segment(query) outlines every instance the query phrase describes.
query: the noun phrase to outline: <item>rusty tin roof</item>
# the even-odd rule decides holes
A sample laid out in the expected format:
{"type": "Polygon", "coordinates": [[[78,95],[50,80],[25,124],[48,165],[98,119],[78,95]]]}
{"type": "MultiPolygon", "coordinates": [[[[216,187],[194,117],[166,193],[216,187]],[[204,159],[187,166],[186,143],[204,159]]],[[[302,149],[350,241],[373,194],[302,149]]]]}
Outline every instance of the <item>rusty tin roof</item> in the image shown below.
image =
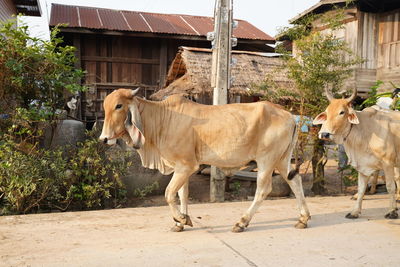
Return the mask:
{"type": "MultiPolygon", "coordinates": [[[[178,35],[206,36],[207,32],[213,31],[213,17],[170,14],[165,14],[120,10],[109,9],[93,7],[73,6],[56,4],[52,4],[50,26],[54,26],[61,23],[68,24],[68,27],[75,28],[97,29],[121,31],[142,32],[160,33],[178,35]]],[[[246,21],[239,20],[238,28],[234,29],[233,35],[238,38],[243,39],[274,41],[274,38],[265,33],[246,21]]]]}

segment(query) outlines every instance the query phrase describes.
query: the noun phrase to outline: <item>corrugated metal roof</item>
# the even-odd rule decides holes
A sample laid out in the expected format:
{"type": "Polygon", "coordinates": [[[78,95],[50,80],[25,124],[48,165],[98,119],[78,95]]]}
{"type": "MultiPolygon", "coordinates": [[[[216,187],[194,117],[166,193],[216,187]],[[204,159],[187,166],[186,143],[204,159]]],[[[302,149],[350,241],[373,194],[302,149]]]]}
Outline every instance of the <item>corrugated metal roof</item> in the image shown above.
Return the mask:
{"type": "MultiPolygon", "coordinates": [[[[72,6],[56,4],[52,4],[52,9],[51,13],[50,26],[54,26],[61,23],[68,24],[68,27],[76,28],[99,29],[103,29],[121,31],[146,32],[172,34],[181,35],[206,36],[207,32],[213,31],[213,17],[183,15],[151,13],[131,11],[107,9],[92,7],[72,6]]],[[[245,39],[250,39],[270,41],[274,41],[274,38],[265,33],[246,21],[239,20],[238,28],[234,29],[233,35],[238,38],[245,39]]]]}

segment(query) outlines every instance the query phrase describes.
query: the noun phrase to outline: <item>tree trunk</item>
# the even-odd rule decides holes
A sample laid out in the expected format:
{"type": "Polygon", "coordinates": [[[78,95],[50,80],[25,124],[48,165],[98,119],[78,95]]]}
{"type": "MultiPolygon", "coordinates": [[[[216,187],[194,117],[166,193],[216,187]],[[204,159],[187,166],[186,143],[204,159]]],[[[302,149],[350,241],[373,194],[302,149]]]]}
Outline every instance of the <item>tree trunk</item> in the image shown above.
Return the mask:
{"type": "Polygon", "coordinates": [[[313,151],[312,163],[313,175],[313,185],[311,190],[312,190],[314,194],[319,195],[324,194],[325,192],[324,167],[324,150],[323,141],[321,140],[316,136],[314,140],[313,151]]]}

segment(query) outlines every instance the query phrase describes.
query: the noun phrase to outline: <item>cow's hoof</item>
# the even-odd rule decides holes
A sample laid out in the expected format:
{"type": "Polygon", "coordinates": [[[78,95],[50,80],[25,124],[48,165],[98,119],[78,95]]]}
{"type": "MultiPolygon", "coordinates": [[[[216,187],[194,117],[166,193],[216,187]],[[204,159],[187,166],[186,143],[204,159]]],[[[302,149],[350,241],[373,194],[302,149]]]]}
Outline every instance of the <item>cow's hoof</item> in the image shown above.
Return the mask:
{"type": "Polygon", "coordinates": [[[189,215],[186,215],[185,219],[186,219],[185,225],[187,225],[193,227],[193,225],[189,215]]]}
{"type": "Polygon", "coordinates": [[[245,229],[246,228],[239,225],[240,224],[235,224],[232,229],[232,232],[237,233],[243,232],[245,229]]]}
{"type": "Polygon", "coordinates": [[[171,230],[173,232],[182,232],[184,230],[184,226],[176,225],[172,227],[171,230]]]}
{"type": "Polygon", "coordinates": [[[398,214],[396,210],[394,210],[390,212],[385,215],[385,218],[388,219],[396,219],[398,218],[398,214]]]}
{"type": "Polygon", "coordinates": [[[307,228],[307,224],[300,221],[299,221],[295,224],[295,228],[298,229],[303,229],[307,228]]]}
{"type": "Polygon", "coordinates": [[[356,219],[360,216],[356,215],[353,215],[350,213],[348,213],[345,217],[345,218],[350,219],[356,219]]]}

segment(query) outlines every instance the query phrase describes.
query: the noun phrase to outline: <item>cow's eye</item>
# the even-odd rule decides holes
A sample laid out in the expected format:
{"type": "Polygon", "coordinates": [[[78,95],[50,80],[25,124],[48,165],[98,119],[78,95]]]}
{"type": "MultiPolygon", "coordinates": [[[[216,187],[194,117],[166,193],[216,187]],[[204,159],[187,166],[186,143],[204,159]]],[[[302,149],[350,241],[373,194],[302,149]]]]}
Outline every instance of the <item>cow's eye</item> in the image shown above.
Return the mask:
{"type": "Polygon", "coordinates": [[[344,113],[346,112],[342,111],[338,114],[340,115],[344,115],[344,113]]]}
{"type": "Polygon", "coordinates": [[[117,104],[115,108],[115,109],[119,109],[122,108],[122,104],[117,104]]]}

